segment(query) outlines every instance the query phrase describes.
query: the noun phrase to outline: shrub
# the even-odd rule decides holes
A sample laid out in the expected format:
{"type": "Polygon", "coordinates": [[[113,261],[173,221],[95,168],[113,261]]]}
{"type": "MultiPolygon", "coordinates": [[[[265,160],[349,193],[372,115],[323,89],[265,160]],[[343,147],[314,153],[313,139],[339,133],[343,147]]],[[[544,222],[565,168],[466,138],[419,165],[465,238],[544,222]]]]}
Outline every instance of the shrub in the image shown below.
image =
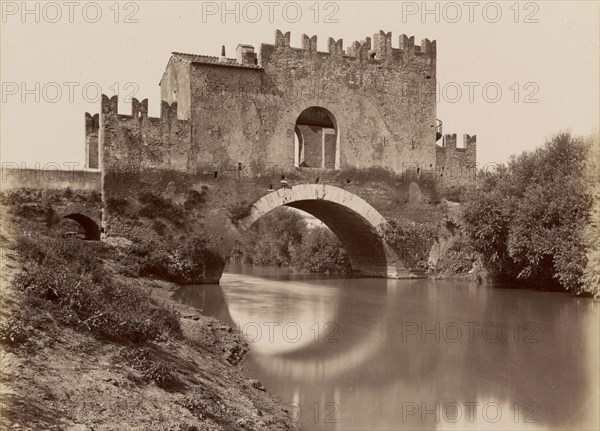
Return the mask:
{"type": "Polygon", "coordinates": [[[162,196],[158,193],[150,192],[143,192],[139,195],[138,199],[142,205],[139,211],[139,215],[148,218],[164,218],[176,224],[180,223],[184,212],[181,206],[162,196]]]}
{"type": "Polygon", "coordinates": [[[17,250],[25,262],[24,270],[15,279],[15,287],[24,293],[26,301],[31,307],[49,311],[57,321],[80,330],[88,331],[102,337],[117,341],[141,342],[159,339],[167,335],[177,337],[181,335],[178,316],[172,311],[158,305],[146,291],[111,280],[103,266],[100,256],[105,252],[102,246],[71,239],[62,239],[43,237],[32,238],[22,236],[17,239],[17,250]]]}
{"type": "Polygon", "coordinates": [[[349,260],[337,237],[327,228],[318,227],[318,228],[309,229],[301,242],[291,248],[291,266],[294,270],[299,271],[318,273],[351,273],[351,266],[349,260]]]}
{"type": "Polygon", "coordinates": [[[341,171],[338,177],[352,183],[366,183],[373,182],[386,183],[393,186],[402,181],[402,177],[392,171],[382,167],[371,167],[367,168],[349,168],[341,171]]]}
{"type": "Polygon", "coordinates": [[[180,382],[172,372],[173,365],[165,360],[160,358],[156,351],[147,346],[131,349],[123,349],[120,354],[128,363],[131,367],[140,372],[144,378],[155,382],[159,387],[167,389],[171,388],[180,382]]]}
{"type": "Polygon", "coordinates": [[[129,203],[127,199],[123,198],[115,197],[109,197],[106,201],[106,209],[110,212],[114,214],[121,215],[127,215],[129,207],[129,203]]]}
{"type": "Polygon", "coordinates": [[[222,268],[225,262],[222,256],[217,252],[212,249],[210,239],[201,235],[194,235],[187,238],[175,251],[175,264],[172,270],[172,278],[185,281],[199,279],[206,277],[207,273],[213,269],[222,268]]]}
{"type": "Polygon", "coordinates": [[[472,270],[475,263],[479,255],[474,250],[466,239],[461,234],[454,239],[450,239],[451,243],[446,252],[442,255],[433,269],[435,273],[442,274],[448,271],[454,274],[465,274],[472,270]]]}
{"type": "Polygon", "coordinates": [[[184,207],[187,211],[199,207],[206,202],[204,195],[205,189],[206,191],[206,186],[203,186],[201,193],[196,190],[190,190],[186,192],[185,196],[184,207]]]}
{"type": "Polygon", "coordinates": [[[244,200],[225,207],[228,213],[228,216],[231,222],[235,225],[242,219],[246,217],[250,214],[252,208],[252,204],[244,200]]]}
{"type": "Polygon", "coordinates": [[[600,297],[600,192],[600,140],[598,134],[589,139],[590,150],[586,162],[586,183],[589,187],[593,202],[590,217],[590,221],[585,230],[586,245],[587,265],[584,271],[583,285],[583,289],[596,297],[600,297]]]}
{"type": "Polygon", "coordinates": [[[152,223],[152,229],[160,235],[164,235],[167,229],[167,225],[163,222],[160,220],[155,219],[152,223]]]}
{"type": "Polygon", "coordinates": [[[224,258],[213,249],[211,238],[200,235],[193,235],[180,242],[161,240],[145,241],[141,240],[133,244],[126,255],[121,258],[121,262],[126,269],[127,274],[144,277],[151,276],[172,282],[186,284],[203,282],[211,271],[220,271],[224,265],[224,258]]]}
{"type": "Polygon", "coordinates": [[[7,191],[2,193],[2,202],[7,205],[12,206],[19,204],[28,203],[32,203],[41,202],[43,198],[41,190],[37,189],[23,188],[7,191]]]}
{"type": "Polygon", "coordinates": [[[32,328],[28,321],[22,318],[24,316],[12,315],[0,322],[0,344],[12,347],[25,343],[29,339],[32,328]]]}
{"type": "Polygon", "coordinates": [[[427,225],[405,224],[393,220],[388,223],[383,233],[384,238],[388,245],[392,247],[396,252],[398,256],[410,269],[415,270],[422,271],[426,269],[430,250],[433,245],[435,238],[435,233],[433,229],[427,225]]]}
{"type": "Polygon", "coordinates": [[[258,265],[290,266],[290,249],[301,242],[307,230],[306,224],[297,211],[287,208],[279,208],[267,214],[257,221],[236,246],[232,253],[231,260],[258,265]]]}
{"type": "Polygon", "coordinates": [[[16,204],[10,207],[10,212],[15,215],[24,218],[35,220],[48,220],[49,214],[53,211],[51,206],[48,204],[32,202],[33,203],[26,202],[24,203],[16,204]]]}
{"type": "Polygon", "coordinates": [[[88,195],[88,201],[94,203],[98,203],[102,201],[102,196],[100,192],[96,191],[90,191],[88,195]]]}
{"type": "Polygon", "coordinates": [[[548,141],[543,147],[531,152],[525,152],[493,172],[483,172],[479,175],[478,188],[471,193],[465,205],[464,218],[466,231],[473,247],[483,255],[483,262],[490,274],[498,278],[503,278],[551,282],[576,293],[582,292],[583,271],[587,263],[586,251],[585,230],[589,223],[593,197],[585,178],[585,163],[589,153],[589,146],[582,138],[573,138],[569,133],[560,133],[548,141]]]}
{"type": "Polygon", "coordinates": [[[438,187],[438,190],[436,192],[436,200],[446,199],[453,202],[457,202],[461,203],[466,201],[468,194],[470,186],[458,185],[457,186],[443,187],[438,187]]]}

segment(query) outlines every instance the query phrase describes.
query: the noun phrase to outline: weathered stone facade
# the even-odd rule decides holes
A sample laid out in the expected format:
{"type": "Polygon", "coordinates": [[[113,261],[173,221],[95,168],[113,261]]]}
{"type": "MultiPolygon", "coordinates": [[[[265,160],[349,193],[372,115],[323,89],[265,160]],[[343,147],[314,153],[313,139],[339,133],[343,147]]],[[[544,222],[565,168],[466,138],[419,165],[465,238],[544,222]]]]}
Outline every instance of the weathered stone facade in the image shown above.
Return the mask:
{"type": "Polygon", "coordinates": [[[446,135],[443,137],[442,146],[436,146],[436,180],[441,184],[445,186],[460,185],[471,182],[475,179],[476,169],[476,136],[463,135],[463,148],[457,148],[457,137],[454,133],[453,135],[446,135]]]}
{"type": "Polygon", "coordinates": [[[191,120],[194,130],[189,147],[188,167],[222,166],[241,166],[251,173],[260,173],[272,166],[294,167],[294,131],[299,115],[308,108],[321,107],[330,114],[338,131],[334,167],[340,168],[381,166],[401,174],[411,164],[433,168],[435,161],[435,108],[436,44],[425,39],[420,46],[414,46],[414,38],[400,37],[400,48],[392,48],[391,33],[380,33],[361,42],[355,42],[346,53],[341,49],[342,41],[328,40],[328,53],[316,50],[316,37],[302,36],[302,48],[290,47],[290,34],[277,31],[275,44],[262,44],[258,53],[254,55],[254,48],[246,45],[238,47],[238,59],[229,59],[174,53],[161,80],[161,97],[169,103],[178,102],[178,119],[191,120]]]}
{"type": "MultiPolygon", "coordinates": [[[[145,150],[132,154],[132,146],[107,142],[104,164],[115,160],[187,171],[222,171],[240,169],[248,176],[260,176],[275,168],[291,171],[295,167],[326,168],[335,169],[383,167],[399,174],[418,167],[419,172],[461,169],[475,165],[475,137],[469,139],[469,148],[457,149],[449,134],[445,146],[436,145],[436,56],[436,42],[424,39],[420,46],[414,44],[414,37],[400,36],[398,48],[392,48],[392,35],[381,31],[370,38],[354,43],[344,52],[342,40],[328,39],[328,52],[317,51],[317,37],[302,36],[302,48],[290,47],[290,34],[276,30],[275,44],[262,44],[257,54],[251,45],[238,45],[235,58],[173,53],[160,82],[162,103],[161,119],[148,119],[148,102],[133,100],[132,119],[118,116],[128,140],[143,139],[145,150]],[[319,109],[331,119],[335,131],[327,136],[323,132],[323,151],[312,154],[307,150],[305,164],[299,164],[294,141],[299,129],[307,130],[308,125],[298,125],[298,120],[307,109],[319,109]],[[174,127],[163,127],[167,122],[174,127]]],[[[97,167],[95,144],[99,119],[86,114],[86,161],[89,167],[97,167]]],[[[118,103],[113,99],[103,101],[103,111],[107,112],[118,103]]],[[[436,179],[444,183],[450,176],[438,172],[436,179]]]]}
{"type": "MultiPolygon", "coordinates": [[[[457,181],[457,177],[445,173],[475,166],[475,137],[466,137],[466,149],[456,148],[456,135],[447,135],[442,146],[435,144],[440,137],[436,117],[436,42],[425,39],[415,47],[414,37],[400,36],[398,48],[392,47],[392,33],[378,33],[343,50],[341,40],[328,39],[328,52],[317,51],[317,37],[302,36],[302,48],[290,47],[290,33],[276,32],[274,44],[262,44],[257,53],[251,45],[238,45],[235,58],[173,53],[161,80],[161,117],[148,117],[148,100],[133,99],[131,115],[118,114],[118,98],[102,96],[100,116],[86,114],[86,166],[101,168],[103,205],[102,236],[134,239],[147,226],[136,220],[128,220],[110,208],[112,203],[125,200],[133,210],[139,207],[140,193],[157,192],[183,207],[190,190],[202,194],[203,203],[186,214],[186,231],[201,230],[217,237],[225,253],[236,235],[260,213],[261,201],[301,208],[325,222],[336,233],[351,256],[353,267],[365,273],[407,274],[407,270],[380,237],[385,218],[396,215],[400,207],[431,205],[436,182],[457,181]],[[226,209],[246,201],[253,208],[248,219],[232,224],[226,209]],[[372,171],[389,180],[385,185],[361,182],[361,173],[372,171]]],[[[458,175],[459,182],[468,178],[458,175]]]]}

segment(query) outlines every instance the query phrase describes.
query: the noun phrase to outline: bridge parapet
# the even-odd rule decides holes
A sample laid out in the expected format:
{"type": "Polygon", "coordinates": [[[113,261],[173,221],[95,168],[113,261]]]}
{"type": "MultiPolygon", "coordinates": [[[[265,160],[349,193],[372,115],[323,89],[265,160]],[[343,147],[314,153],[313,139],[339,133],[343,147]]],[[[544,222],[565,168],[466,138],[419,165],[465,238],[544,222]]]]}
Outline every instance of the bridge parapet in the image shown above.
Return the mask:
{"type": "Polygon", "coordinates": [[[56,190],[65,189],[95,191],[101,192],[101,171],[97,169],[77,170],[62,169],[26,168],[25,169],[9,167],[3,167],[0,171],[1,178],[0,191],[26,188],[48,190],[56,190]]]}

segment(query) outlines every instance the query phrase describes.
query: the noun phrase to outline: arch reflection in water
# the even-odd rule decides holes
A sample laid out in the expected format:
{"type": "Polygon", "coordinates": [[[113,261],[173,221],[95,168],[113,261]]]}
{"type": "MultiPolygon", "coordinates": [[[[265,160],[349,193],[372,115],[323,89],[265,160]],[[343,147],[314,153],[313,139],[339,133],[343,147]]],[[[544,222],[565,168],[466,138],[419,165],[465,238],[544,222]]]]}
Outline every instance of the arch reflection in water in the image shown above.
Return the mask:
{"type": "Polygon", "coordinates": [[[291,347],[253,348],[246,361],[249,375],[260,380],[268,390],[288,402],[296,402],[303,408],[299,423],[302,429],[591,429],[598,423],[598,367],[599,353],[598,305],[589,300],[542,292],[482,287],[457,281],[445,282],[422,280],[327,279],[294,281],[294,277],[280,272],[278,281],[252,275],[227,273],[224,278],[218,313],[228,308],[229,323],[241,318],[258,322],[294,320],[293,314],[306,320],[322,318],[321,325],[333,320],[337,324],[336,343],[304,343],[291,347]],[[415,323],[435,332],[436,322],[441,328],[453,322],[464,329],[467,322],[498,324],[503,336],[493,342],[482,338],[480,330],[471,342],[466,332],[453,342],[431,335],[406,336],[407,325],[415,323]],[[460,419],[443,408],[453,403],[464,407],[460,419]],[[494,422],[494,405],[483,415],[485,404],[497,403],[502,415],[494,422]],[[323,422],[332,406],[333,402],[338,408],[333,418],[338,422],[323,422]],[[465,403],[479,403],[472,418],[467,417],[465,403]],[[528,323],[534,323],[535,332],[514,332],[528,323]],[[416,413],[407,416],[407,408],[418,406],[416,413]],[[319,421],[315,422],[314,409],[321,408],[319,421]],[[315,310],[313,314],[304,314],[310,306],[315,310]],[[524,335],[533,335],[529,342],[524,342],[524,335]],[[538,410],[532,415],[532,401],[538,410]],[[435,412],[423,416],[423,409],[435,412]],[[290,280],[282,284],[281,277],[290,280]]]}

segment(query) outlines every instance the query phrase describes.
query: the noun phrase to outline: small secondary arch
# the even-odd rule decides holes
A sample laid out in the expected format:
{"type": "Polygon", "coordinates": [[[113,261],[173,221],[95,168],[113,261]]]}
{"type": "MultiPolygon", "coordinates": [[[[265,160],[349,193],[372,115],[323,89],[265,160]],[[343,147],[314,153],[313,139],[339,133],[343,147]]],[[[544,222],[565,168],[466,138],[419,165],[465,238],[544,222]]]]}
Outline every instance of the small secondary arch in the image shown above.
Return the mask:
{"type": "Polygon", "coordinates": [[[79,213],[72,213],[67,215],[63,216],[63,218],[72,220],[78,223],[84,229],[85,235],[86,240],[101,240],[101,233],[100,229],[98,225],[94,220],[87,216],[79,213]]]}

